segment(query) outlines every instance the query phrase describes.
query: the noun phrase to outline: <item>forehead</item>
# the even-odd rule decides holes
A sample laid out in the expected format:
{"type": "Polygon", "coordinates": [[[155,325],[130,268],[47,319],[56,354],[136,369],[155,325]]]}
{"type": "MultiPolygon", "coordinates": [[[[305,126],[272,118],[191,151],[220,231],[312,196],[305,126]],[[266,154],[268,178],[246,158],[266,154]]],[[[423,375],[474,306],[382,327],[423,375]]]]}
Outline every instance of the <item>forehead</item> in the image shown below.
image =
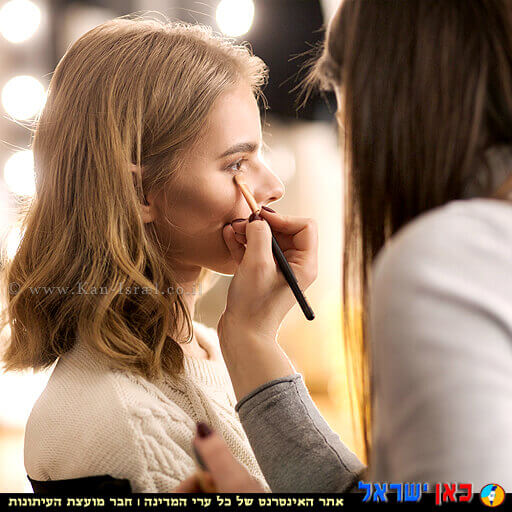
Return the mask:
{"type": "Polygon", "coordinates": [[[230,147],[241,142],[252,142],[259,143],[261,139],[261,126],[259,108],[251,88],[246,82],[225,91],[215,102],[208,116],[200,143],[199,149],[203,152],[213,152],[217,156],[230,147]]]}

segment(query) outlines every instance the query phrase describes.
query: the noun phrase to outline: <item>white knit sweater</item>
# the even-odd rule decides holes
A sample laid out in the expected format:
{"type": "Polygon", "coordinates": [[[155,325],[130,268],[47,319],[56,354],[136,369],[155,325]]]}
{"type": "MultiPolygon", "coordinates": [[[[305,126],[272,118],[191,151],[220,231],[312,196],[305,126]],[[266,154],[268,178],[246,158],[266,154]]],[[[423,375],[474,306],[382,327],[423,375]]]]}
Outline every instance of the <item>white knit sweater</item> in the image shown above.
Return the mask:
{"type": "Polygon", "coordinates": [[[177,385],[166,379],[157,383],[152,383],[134,374],[108,368],[93,355],[85,344],[77,343],[72,350],[59,358],[46,387],[34,406],[28,420],[25,433],[24,457],[26,473],[34,480],[55,480],[107,474],[117,478],[129,478],[133,492],[172,492],[177,485],[196,470],[192,454],[192,442],[197,421],[204,421],[223,436],[234,456],[270,491],[258,465],[234,408],[236,400],[227,370],[220,349],[216,331],[194,321],[194,327],[200,341],[212,356],[209,360],[185,356],[185,375],[177,385]]]}

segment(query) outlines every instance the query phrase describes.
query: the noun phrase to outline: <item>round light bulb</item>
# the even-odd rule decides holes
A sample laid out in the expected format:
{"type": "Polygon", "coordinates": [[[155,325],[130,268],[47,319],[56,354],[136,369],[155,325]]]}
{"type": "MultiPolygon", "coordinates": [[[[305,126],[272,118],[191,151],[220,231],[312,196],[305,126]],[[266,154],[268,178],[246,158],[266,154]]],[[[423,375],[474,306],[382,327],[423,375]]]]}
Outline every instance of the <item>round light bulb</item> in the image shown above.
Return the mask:
{"type": "Polygon", "coordinates": [[[32,151],[28,150],[15,152],[7,161],[4,168],[4,179],[9,190],[13,193],[22,196],[33,196],[35,192],[35,187],[34,164],[32,151]]]}
{"type": "Polygon", "coordinates": [[[35,78],[31,76],[24,75],[11,78],[2,89],[2,104],[6,112],[16,119],[22,120],[29,119],[33,117],[40,112],[46,100],[46,93],[42,84],[35,78]]]}
{"type": "Polygon", "coordinates": [[[235,37],[243,35],[249,31],[253,23],[255,7],[253,0],[222,0],[219,4],[216,11],[216,18],[220,29],[225,35],[235,37]]]}
{"type": "Polygon", "coordinates": [[[11,0],[4,5],[0,10],[0,32],[6,40],[12,43],[20,43],[30,38],[36,32],[41,20],[41,11],[38,6],[28,0],[11,0]]]}

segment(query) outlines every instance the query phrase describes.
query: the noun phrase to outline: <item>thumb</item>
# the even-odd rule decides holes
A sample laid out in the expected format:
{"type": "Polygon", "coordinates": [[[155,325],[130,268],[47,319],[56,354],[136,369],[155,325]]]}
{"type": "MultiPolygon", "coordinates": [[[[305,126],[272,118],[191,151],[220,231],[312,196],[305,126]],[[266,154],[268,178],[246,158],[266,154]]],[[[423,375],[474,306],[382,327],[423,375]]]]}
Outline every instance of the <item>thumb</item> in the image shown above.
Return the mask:
{"type": "Polygon", "coordinates": [[[272,232],[268,223],[262,218],[262,217],[253,214],[246,226],[246,233],[247,243],[244,257],[244,261],[250,264],[257,263],[273,264],[272,245],[272,232]]]}
{"type": "Polygon", "coordinates": [[[236,240],[235,236],[235,232],[230,224],[227,224],[223,229],[223,236],[225,243],[229,250],[232,258],[237,264],[241,263],[245,251],[245,247],[236,240]]]}

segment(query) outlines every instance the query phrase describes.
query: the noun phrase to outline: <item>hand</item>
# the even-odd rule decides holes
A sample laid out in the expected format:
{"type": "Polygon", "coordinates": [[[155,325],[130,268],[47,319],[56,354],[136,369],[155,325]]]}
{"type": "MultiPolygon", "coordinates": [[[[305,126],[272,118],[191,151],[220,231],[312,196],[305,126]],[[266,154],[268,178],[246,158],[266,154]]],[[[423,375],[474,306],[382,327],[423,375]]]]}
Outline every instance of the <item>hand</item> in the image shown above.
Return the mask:
{"type": "MultiPolygon", "coordinates": [[[[265,490],[258,481],[251,476],[245,468],[231,454],[226,444],[219,435],[207,428],[210,433],[205,437],[195,436],[194,443],[209,471],[206,475],[212,482],[219,493],[263,493],[265,490]]],[[[197,493],[202,492],[196,473],[184,481],[173,491],[176,493],[197,493]]]]}
{"type": "Polygon", "coordinates": [[[273,258],[270,225],[278,243],[297,278],[300,287],[304,290],[313,282],[317,274],[317,226],[312,219],[290,217],[262,210],[263,220],[237,222],[224,228],[224,238],[234,260],[239,264],[229,288],[226,308],[218,323],[217,330],[223,357],[230,375],[237,401],[261,384],[296,373],[292,363],[276,341],[277,333],[285,315],[297,301],[273,258]]]}
{"type": "Polygon", "coordinates": [[[225,317],[230,317],[231,322],[239,323],[246,328],[251,326],[253,331],[263,334],[267,333],[271,336],[276,334],[283,319],[296,300],[283,275],[275,262],[272,252],[272,232],[276,239],[296,277],[300,287],[303,291],[316,279],[318,243],[317,227],[314,219],[286,216],[263,209],[260,214],[263,220],[245,221],[228,224],[223,231],[224,240],[238,266],[229,288],[226,309],[219,322],[221,331],[225,317]]]}

